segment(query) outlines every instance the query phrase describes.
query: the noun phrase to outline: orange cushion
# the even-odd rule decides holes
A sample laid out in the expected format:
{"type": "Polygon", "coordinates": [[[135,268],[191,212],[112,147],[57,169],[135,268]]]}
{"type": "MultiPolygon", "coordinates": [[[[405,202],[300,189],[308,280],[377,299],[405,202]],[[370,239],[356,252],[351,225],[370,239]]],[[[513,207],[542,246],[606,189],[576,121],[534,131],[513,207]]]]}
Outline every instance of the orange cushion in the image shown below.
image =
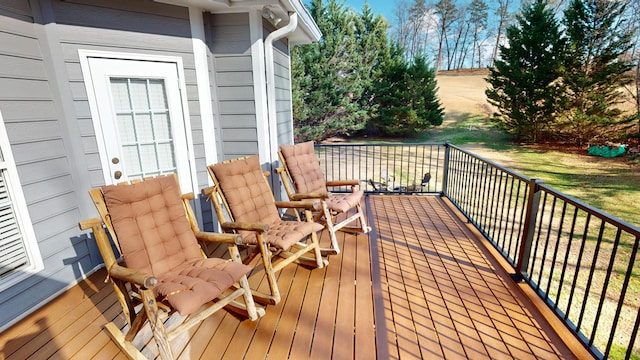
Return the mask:
{"type": "Polygon", "coordinates": [[[351,193],[330,194],[332,195],[326,199],[326,203],[329,209],[339,212],[346,212],[356,206],[360,202],[364,192],[363,190],[359,190],[351,193]]]}
{"type": "MultiPolygon", "coordinates": [[[[220,184],[221,189],[228,203],[231,214],[236,222],[260,223],[269,225],[280,220],[280,218],[271,189],[265,178],[257,155],[235,160],[227,163],[220,163],[210,166],[220,184]]],[[[252,239],[256,236],[251,232],[241,232],[243,238],[252,239]]]]}
{"type": "Polygon", "coordinates": [[[280,149],[285,160],[293,181],[296,192],[300,193],[323,192],[327,192],[326,185],[325,176],[319,164],[319,160],[315,154],[313,141],[301,143],[295,145],[281,146],[280,149]]]}
{"type": "Polygon", "coordinates": [[[264,234],[265,241],[270,244],[280,249],[286,250],[294,244],[314,232],[321,231],[324,227],[323,225],[313,222],[308,222],[304,221],[300,222],[296,221],[284,221],[280,220],[271,224],[270,223],[269,231],[264,234]]]}
{"type": "Polygon", "coordinates": [[[113,226],[121,245],[122,254],[128,267],[158,276],[166,273],[189,260],[203,257],[186,215],[177,182],[173,176],[164,176],[129,185],[112,185],[103,187],[104,198],[110,215],[113,226]]]}
{"type": "Polygon", "coordinates": [[[221,259],[205,259],[187,218],[176,179],[172,176],[163,176],[131,185],[103,186],[104,197],[127,267],[156,276],[160,282],[154,289],[154,294],[162,300],[167,300],[171,306],[184,315],[190,314],[203,304],[214,299],[243,275],[250,271],[251,267],[242,264],[221,259]]]}
{"type": "Polygon", "coordinates": [[[158,278],[159,282],[154,289],[154,293],[159,299],[168,301],[181,315],[188,315],[198,310],[200,306],[212,300],[221,294],[243,276],[250,271],[251,267],[237,262],[215,258],[199,258],[191,261],[158,278]]]}

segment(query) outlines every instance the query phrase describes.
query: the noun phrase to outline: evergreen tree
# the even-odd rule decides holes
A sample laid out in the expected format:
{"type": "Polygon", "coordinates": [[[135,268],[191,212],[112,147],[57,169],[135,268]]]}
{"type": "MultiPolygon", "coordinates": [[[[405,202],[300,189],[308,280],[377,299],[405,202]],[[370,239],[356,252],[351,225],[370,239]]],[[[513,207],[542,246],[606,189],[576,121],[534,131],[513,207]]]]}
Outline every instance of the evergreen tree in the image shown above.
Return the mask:
{"type": "Polygon", "coordinates": [[[536,142],[545,140],[545,136],[556,120],[558,110],[564,107],[564,91],[561,84],[561,80],[565,43],[559,30],[559,25],[552,12],[547,6],[547,0],[535,0],[523,8],[521,14],[516,17],[517,23],[507,28],[508,46],[500,46],[501,59],[495,61],[487,80],[491,86],[485,91],[489,102],[497,108],[493,118],[505,131],[524,142],[536,142]]]}
{"type": "Polygon", "coordinates": [[[356,55],[357,59],[355,62],[355,73],[358,81],[362,87],[362,94],[360,98],[353,100],[359,102],[360,109],[364,110],[363,121],[368,121],[370,117],[375,114],[374,91],[374,85],[380,75],[382,65],[388,61],[392,55],[391,46],[387,36],[388,22],[380,15],[375,16],[370,7],[365,2],[361,14],[355,18],[356,55]]]}
{"type": "Polygon", "coordinates": [[[581,144],[593,141],[602,142],[609,139],[624,121],[621,110],[616,106],[626,101],[620,89],[631,82],[633,78],[627,73],[634,67],[630,59],[624,56],[632,46],[633,28],[625,26],[625,2],[604,0],[572,0],[566,11],[564,20],[568,41],[568,53],[567,70],[563,80],[567,87],[570,106],[563,131],[567,138],[581,144]]]}
{"type": "Polygon", "coordinates": [[[373,124],[376,130],[383,135],[400,136],[415,135],[434,125],[441,125],[443,118],[443,110],[437,96],[437,83],[435,77],[435,70],[429,67],[426,60],[423,56],[417,56],[412,63],[408,64],[401,56],[396,56],[385,65],[376,87],[376,102],[379,106],[378,115],[374,120],[373,124]]]}
{"type": "Polygon", "coordinates": [[[346,9],[343,3],[331,0],[326,4],[321,0],[313,0],[309,10],[323,34],[322,41],[307,45],[295,47],[292,52],[292,76],[295,134],[301,140],[320,140],[337,135],[348,135],[365,127],[366,111],[361,109],[357,100],[361,97],[363,88],[357,74],[357,45],[354,30],[354,15],[346,9]]]}
{"type": "Polygon", "coordinates": [[[361,14],[356,14],[344,8],[343,4],[330,0],[325,5],[322,0],[312,0],[310,12],[323,34],[323,39],[318,43],[295,47],[292,52],[292,95],[294,118],[294,129],[297,140],[312,140],[319,141],[332,136],[349,136],[364,131],[395,135],[417,133],[433,125],[441,125],[443,114],[436,92],[435,72],[428,65],[424,57],[416,57],[410,65],[405,61],[403,48],[387,39],[388,24],[381,15],[375,16],[366,2],[361,14]]]}

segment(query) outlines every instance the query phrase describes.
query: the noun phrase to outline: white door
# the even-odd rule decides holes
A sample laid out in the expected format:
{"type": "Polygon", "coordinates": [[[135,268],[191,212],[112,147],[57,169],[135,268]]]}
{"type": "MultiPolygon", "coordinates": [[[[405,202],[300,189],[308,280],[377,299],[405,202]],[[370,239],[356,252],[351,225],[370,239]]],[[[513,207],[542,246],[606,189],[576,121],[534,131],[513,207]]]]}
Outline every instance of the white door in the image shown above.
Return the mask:
{"type": "Polygon", "coordinates": [[[134,60],[93,57],[88,57],[87,61],[91,79],[87,86],[93,92],[97,114],[92,114],[106,183],[115,183],[132,179],[177,172],[183,191],[191,191],[192,182],[188,148],[188,138],[185,128],[185,117],[181,93],[178,64],[173,62],[134,60]]]}

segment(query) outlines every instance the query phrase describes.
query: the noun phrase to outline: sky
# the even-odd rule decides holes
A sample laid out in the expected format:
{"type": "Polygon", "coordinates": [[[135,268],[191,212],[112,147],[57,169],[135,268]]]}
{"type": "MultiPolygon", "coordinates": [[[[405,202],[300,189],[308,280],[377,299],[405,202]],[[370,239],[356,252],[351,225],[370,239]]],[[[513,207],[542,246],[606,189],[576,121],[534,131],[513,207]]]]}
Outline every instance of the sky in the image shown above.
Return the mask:
{"type": "MultiPolygon", "coordinates": [[[[387,21],[391,22],[393,18],[393,14],[396,4],[396,0],[367,0],[367,2],[373,11],[375,13],[382,14],[387,20],[387,21]]],[[[345,0],[345,5],[350,6],[360,13],[365,2],[365,0],[345,0]]]]}

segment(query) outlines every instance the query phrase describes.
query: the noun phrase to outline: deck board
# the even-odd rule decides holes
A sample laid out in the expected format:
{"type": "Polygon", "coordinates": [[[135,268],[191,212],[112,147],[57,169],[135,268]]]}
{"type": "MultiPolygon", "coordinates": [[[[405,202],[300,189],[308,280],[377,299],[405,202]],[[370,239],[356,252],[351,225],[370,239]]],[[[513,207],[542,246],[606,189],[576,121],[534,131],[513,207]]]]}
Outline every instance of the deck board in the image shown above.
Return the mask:
{"type": "MultiPolygon", "coordinates": [[[[283,301],[266,307],[266,316],[255,323],[225,311],[218,312],[184,335],[185,343],[176,354],[181,359],[357,359],[426,359],[575,358],[548,325],[504,271],[443,200],[435,196],[370,196],[367,200],[367,211],[372,232],[368,234],[338,234],[342,253],[330,257],[328,267],[316,269],[296,265],[288,266],[277,275],[283,301]]],[[[114,319],[120,326],[125,323],[110,285],[103,282],[105,271],[100,270],[0,335],[0,359],[125,359],[101,327],[114,319]]],[[[250,277],[251,284],[266,290],[264,276],[257,272],[250,277]]],[[[326,231],[321,238],[322,247],[329,245],[326,231]]],[[[218,254],[224,254],[226,249],[209,249],[218,254]]],[[[147,350],[154,350],[152,342],[147,350]]]]}

